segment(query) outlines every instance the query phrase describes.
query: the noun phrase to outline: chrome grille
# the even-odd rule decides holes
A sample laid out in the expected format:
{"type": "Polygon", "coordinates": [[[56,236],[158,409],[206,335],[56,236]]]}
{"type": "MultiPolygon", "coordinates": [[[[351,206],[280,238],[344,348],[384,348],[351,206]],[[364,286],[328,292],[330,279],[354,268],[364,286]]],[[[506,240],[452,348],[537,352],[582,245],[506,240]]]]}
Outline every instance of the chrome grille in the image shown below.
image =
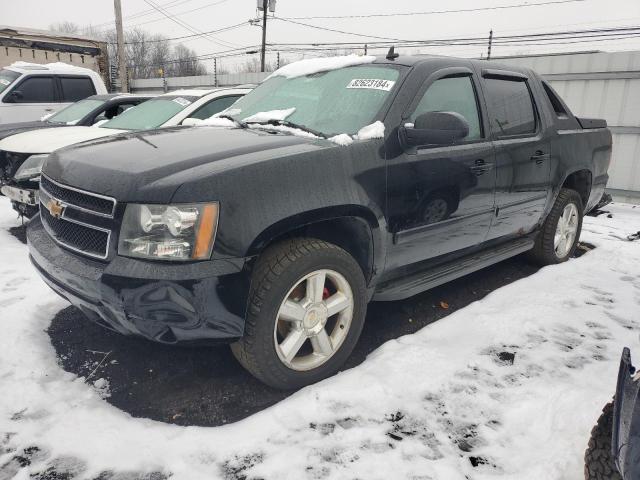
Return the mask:
{"type": "Polygon", "coordinates": [[[72,187],[62,185],[43,175],[42,174],[40,182],[40,188],[45,190],[50,196],[77,209],[93,213],[97,215],[113,218],[115,210],[116,203],[115,199],[105,196],[80,190],[72,187]]]}
{"type": "Polygon", "coordinates": [[[105,223],[113,224],[106,217],[113,218],[116,203],[115,199],[59,184],[43,175],[41,179],[40,192],[40,209],[42,222],[48,234],[59,244],[76,252],[92,257],[104,260],[108,257],[111,237],[111,228],[105,223]],[[106,214],[106,209],[107,201],[111,202],[109,207],[110,213],[106,214]]]}

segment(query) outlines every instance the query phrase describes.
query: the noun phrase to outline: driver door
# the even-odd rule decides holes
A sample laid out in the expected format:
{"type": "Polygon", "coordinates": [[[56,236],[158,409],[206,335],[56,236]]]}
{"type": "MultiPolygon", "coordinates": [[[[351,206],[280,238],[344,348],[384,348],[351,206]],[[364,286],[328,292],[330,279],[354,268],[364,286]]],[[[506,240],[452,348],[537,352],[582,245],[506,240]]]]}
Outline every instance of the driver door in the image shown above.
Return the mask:
{"type": "Polygon", "coordinates": [[[469,125],[469,132],[466,137],[451,145],[421,145],[408,150],[392,160],[388,168],[387,202],[389,223],[393,238],[387,260],[387,268],[392,269],[419,262],[474,246],[486,240],[494,210],[495,178],[494,159],[494,148],[485,126],[487,120],[483,118],[477,78],[470,68],[454,68],[436,72],[427,79],[409,110],[403,121],[410,124],[421,114],[437,111],[458,113],[463,116],[469,125]]]}

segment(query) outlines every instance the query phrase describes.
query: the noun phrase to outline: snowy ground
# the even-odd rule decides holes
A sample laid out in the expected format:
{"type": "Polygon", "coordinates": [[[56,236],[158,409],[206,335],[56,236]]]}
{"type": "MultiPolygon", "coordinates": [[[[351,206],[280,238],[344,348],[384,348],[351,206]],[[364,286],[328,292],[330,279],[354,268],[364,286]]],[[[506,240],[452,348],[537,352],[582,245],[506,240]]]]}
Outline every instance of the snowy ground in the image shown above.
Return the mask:
{"type": "Polygon", "coordinates": [[[123,479],[308,479],[339,478],[448,480],[517,479],[582,480],[582,459],[591,427],[613,392],[620,353],[625,344],[640,361],[640,241],[630,242],[625,236],[640,230],[640,207],[609,205],[612,216],[586,217],[582,239],[598,248],[563,265],[549,267],[511,284],[417,332],[384,344],[359,366],[295,394],[275,406],[235,424],[212,428],[184,427],[133,418],[102,400],[109,385],[78,377],[61,369],[46,330],[54,314],[67,306],[40,281],[29,264],[25,247],[6,232],[17,223],[4,198],[0,202],[0,479],[54,478],[123,479]]]}

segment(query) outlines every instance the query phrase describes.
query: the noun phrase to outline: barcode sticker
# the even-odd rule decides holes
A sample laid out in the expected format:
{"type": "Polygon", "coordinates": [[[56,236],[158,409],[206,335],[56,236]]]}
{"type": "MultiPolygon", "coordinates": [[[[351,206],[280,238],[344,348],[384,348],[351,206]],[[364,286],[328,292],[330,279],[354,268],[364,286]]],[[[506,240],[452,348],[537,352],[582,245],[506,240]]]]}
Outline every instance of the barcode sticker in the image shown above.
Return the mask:
{"type": "Polygon", "coordinates": [[[8,80],[0,78],[0,84],[5,85],[5,86],[10,84],[10,82],[8,80]]]}
{"type": "Polygon", "coordinates": [[[347,86],[346,88],[351,89],[374,89],[378,90],[389,91],[394,87],[395,81],[379,79],[353,79],[347,86]]]}

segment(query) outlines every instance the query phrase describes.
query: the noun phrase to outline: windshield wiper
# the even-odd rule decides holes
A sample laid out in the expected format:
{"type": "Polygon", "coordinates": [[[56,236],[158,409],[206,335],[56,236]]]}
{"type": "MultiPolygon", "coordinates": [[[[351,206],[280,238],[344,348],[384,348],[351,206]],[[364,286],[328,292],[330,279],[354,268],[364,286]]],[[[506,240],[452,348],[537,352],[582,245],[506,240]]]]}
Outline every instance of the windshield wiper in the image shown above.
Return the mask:
{"type": "Polygon", "coordinates": [[[263,125],[285,126],[291,128],[301,130],[312,134],[318,137],[327,139],[327,136],[323,133],[313,129],[304,125],[295,123],[287,120],[280,120],[274,119],[263,122],[246,122],[249,123],[263,125]]]}
{"type": "Polygon", "coordinates": [[[242,120],[238,120],[229,115],[218,115],[216,118],[228,119],[234,122],[240,127],[244,129],[244,128],[248,128],[248,124],[242,120]]]}

